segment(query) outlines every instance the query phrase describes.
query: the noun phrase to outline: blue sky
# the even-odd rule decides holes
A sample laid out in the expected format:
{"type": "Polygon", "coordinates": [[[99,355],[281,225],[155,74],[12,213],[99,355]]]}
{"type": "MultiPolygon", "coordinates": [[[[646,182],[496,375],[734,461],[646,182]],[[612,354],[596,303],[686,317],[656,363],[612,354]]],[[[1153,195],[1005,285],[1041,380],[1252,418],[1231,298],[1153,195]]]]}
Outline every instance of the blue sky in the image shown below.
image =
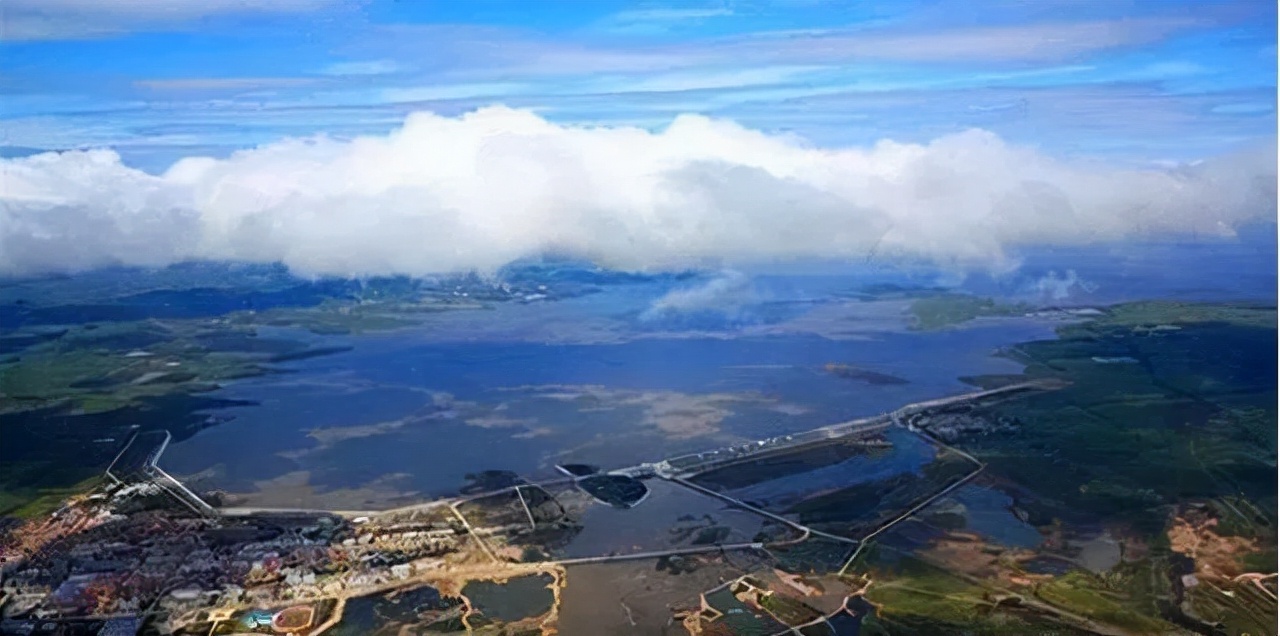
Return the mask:
{"type": "Polygon", "coordinates": [[[225,153],[287,136],[385,133],[417,109],[451,115],[494,103],[531,109],[553,122],[660,127],[682,112],[729,118],[756,129],[793,132],[819,146],[866,145],[882,138],[919,142],[975,126],[1060,155],[1103,155],[1137,161],[1194,160],[1275,136],[1277,20],[1274,1],[1043,0],[848,2],[809,0],[637,3],[604,1],[280,0],[256,3],[239,0],[0,0],[0,146],[27,148],[115,147],[129,163],[157,171],[183,155],[225,153]]]}

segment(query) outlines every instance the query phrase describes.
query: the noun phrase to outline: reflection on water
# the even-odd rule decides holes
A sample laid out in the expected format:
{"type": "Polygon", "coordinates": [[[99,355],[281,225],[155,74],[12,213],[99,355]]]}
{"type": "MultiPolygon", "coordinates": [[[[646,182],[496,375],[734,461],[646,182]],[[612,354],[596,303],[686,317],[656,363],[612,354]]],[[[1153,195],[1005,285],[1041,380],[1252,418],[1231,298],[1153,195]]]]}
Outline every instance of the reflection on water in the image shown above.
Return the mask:
{"type": "Polygon", "coordinates": [[[710,543],[730,544],[751,542],[764,525],[764,518],[748,512],[728,509],[719,501],[661,479],[651,479],[645,482],[650,490],[649,496],[634,508],[623,509],[599,504],[591,505],[578,521],[582,528],[557,557],[572,558],[645,552],[710,543]],[[713,535],[706,531],[720,529],[713,535]],[[714,537],[714,541],[708,541],[706,537],[714,537]]]}
{"type": "Polygon", "coordinates": [[[844,609],[829,618],[828,623],[831,628],[832,636],[860,636],[863,617],[875,613],[875,607],[862,596],[846,598],[844,609]]]}
{"type": "Polygon", "coordinates": [[[887,449],[876,449],[853,456],[843,461],[809,471],[796,473],[731,491],[733,497],[772,509],[785,508],[799,500],[814,493],[837,489],[861,483],[886,479],[900,474],[917,472],[937,455],[935,448],[918,436],[900,428],[892,427],[884,431],[884,438],[893,445],[887,449]]]}
{"type": "Polygon", "coordinates": [[[512,326],[542,312],[571,326],[574,315],[585,328],[604,320],[607,293],[553,304],[503,307],[494,311],[453,312],[412,330],[334,339],[353,351],[284,364],[290,373],[248,379],[215,391],[214,396],[256,401],[258,405],[225,410],[236,419],[204,431],[168,449],[162,464],[175,475],[201,475],[200,487],[252,493],[264,481],[290,474],[317,493],[356,488],[369,498],[427,498],[455,493],[466,474],[482,469],[506,469],[533,476],[554,476],[553,464],[570,461],[615,467],[767,436],[785,434],[882,412],[910,402],[968,390],[956,377],[973,374],[1018,372],[1019,366],[991,355],[1000,346],[1051,335],[1052,324],[1023,319],[988,322],[971,328],[925,333],[900,331],[873,332],[861,340],[835,340],[804,333],[751,338],[678,337],[617,340],[618,320],[610,341],[553,344],[512,338],[512,326]],[[905,378],[907,385],[870,385],[837,377],[822,370],[831,361],[905,378]],[[500,339],[471,339],[485,328],[502,330],[500,339]]]}
{"type": "Polygon", "coordinates": [[[488,618],[504,622],[511,622],[544,614],[551,610],[554,599],[553,591],[549,587],[554,581],[550,575],[541,574],[515,578],[499,583],[491,581],[471,581],[461,591],[471,602],[474,608],[488,618]]]}
{"type": "Polygon", "coordinates": [[[326,636],[366,636],[386,634],[390,636],[398,632],[398,626],[403,623],[431,622],[448,616],[451,609],[453,614],[460,615],[461,599],[443,597],[434,587],[422,586],[387,594],[367,596],[349,599],[344,608],[341,621],[325,632],[326,636]]]}
{"type": "Polygon", "coordinates": [[[745,636],[763,636],[782,633],[787,627],[766,613],[748,606],[737,598],[726,586],[705,595],[705,599],[708,605],[723,614],[714,624],[721,623],[728,628],[726,633],[737,634],[745,636]]]}

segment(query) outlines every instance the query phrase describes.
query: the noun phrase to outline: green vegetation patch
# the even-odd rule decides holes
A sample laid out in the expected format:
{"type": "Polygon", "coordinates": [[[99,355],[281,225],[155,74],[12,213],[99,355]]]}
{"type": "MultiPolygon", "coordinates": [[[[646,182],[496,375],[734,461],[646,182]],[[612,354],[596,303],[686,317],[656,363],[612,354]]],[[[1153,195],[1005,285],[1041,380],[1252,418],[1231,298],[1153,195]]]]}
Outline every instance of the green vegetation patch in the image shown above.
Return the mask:
{"type": "Polygon", "coordinates": [[[856,546],[820,537],[812,537],[796,545],[776,546],[769,547],[766,551],[774,557],[776,567],[792,574],[822,574],[838,571],[849,558],[856,546]]]}
{"type": "Polygon", "coordinates": [[[763,636],[781,633],[788,627],[780,623],[768,614],[751,607],[736,598],[728,588],[721,588],[704,596],[708,605],[724,614],[710,624],[721,632],[709,631],[704,633],[723,633],[744,636],[763,636]]]}
{"type": "Polygon", "coordinates": [[[1276,633],[1276,603],[1251,583],[1242,582],[1233,584],[1200,584],[1186,591],[1184,605],[1194,616],[1205,622],[1223,625],[1228,634],[1267,634],[1276,633]]]}
{"type": "Polygon", "coordinates": [[[47,515],[58,509],[69,497],[86,492],[101,483],[102,479],[100,475],[93,475],[68,487],[26,488],[19,486],[10,486],[4,490],[0,490],[0,515],[26,519],[47,515]]]}
{"type": "Polygon", "coordinates": [[[1078,570],[1074,571],[1038,586],[1036,590],[1036,596],[1056,606],[1091,619],[1139,633],[1154,634],[1168,633],[1174,628],[1168,622],[1135,610],[1128,596],[1117,590],[1108,589],[1093,576],[1078,570]]]}
{"type": "Polygon", "coordinates": [[[1042,525],[1055,516],[1070,518],[1082,515],[1131,522],[1152,536],[1163,531],[1167,505],[1183,500],[1235,496],[1254,503],[1266,524],[1274,523],[1276,508],[1276,336],[1274,308],[1164,303],[1115,306],[1092,322],[1062,326],[1059,340],[1027,343],[1011,350],[1010,356],[1026,363],[1029,376],[1060,378],[1071,383],[1064,389],[1029,395],[976,409],[978,416],[1011,418],[1021,423],[1017,435],[968,439],[960,444],[988,463],[992,471],[1033,490],[1037,500],[1023,502],[1042,525]],[[1117,356],[1129,357],[1134,363],[1115,364],[1096,361],[1117,356]]]}
{"type": "Polygon", "coordinates": [[[982,317],[1009,316],[1024,315],[1031,308],[1022,304],[1001,304],[991,299],[956,293],[945,293],[916,299],[910,306],[908,311],[913,320],[912,328],[920,330],[935,330],[957,325],[982,317]]]}
{"type": "Polygon", "coordinates": [[[1002,601],[1007,595],[970,582],[941,568],[929,564],[915,557],[881,546],[874,546],[864,551],[859,570],[874,580],[865,597],[879,607],[878,613],[865,617],[861,633],[866,635],[965,634],[1000,636],[1043,633],[1081,635],[1090,634],[1024,606],[1012,599],[1002,601]]]}
{"type": "Polygon", "coordinates": [[[759,601],[761,606],[782,623],[792,626],[804,624],[815,620],[822,616],[821,612],[797,599],[783,594],[774,593],[761,596],[759,601]]]}
{"type": "Polygon", "coordinates": [[[1277,326],[1276,307],[1254,304],[1216,303],[1191,303],[1168,301],[1144,301],[1117,305],[1107,308],[1103,315],[1089,323],[1090,328],[1102,328],[1112,326],[1131,326],[1146,330],[1159,330],[1161,325],[1175,325],[1217,323],[1274,330],[1277,326]]]}
{"type": "Polygon", "coordinates": [[[432,313],[457,309],[473,309],[481,307],[475,302],[422,304],[402,302],[383,302],[364,304],[354,304],[344,301],[328,299],[313,307],[289,307],[275,308],[261,312],[239,312],[228,316],[228,322],[234,325],[253,326],[259,325],[302,328],[318,335],[344,335],[391,330],[408,327],[419,323],[412,319],[413,314],[432,313]]]}

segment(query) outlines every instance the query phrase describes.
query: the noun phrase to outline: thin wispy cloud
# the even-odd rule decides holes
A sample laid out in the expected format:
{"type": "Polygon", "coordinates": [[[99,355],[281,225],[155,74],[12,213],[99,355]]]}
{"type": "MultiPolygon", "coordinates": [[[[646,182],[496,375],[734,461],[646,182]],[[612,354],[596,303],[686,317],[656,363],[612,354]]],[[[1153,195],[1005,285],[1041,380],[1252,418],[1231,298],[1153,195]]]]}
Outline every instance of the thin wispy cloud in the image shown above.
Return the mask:
{"type": "Polygon", "coordinates": [[[817,73],[829,71],[829,67],[815,66],[774,66],[772,67],[750,68],[710,69],[651,75],[629,78],[625,77],[592,81],[577,87],[580,93],[611,94],[657,92],[676,92],[719,89],[737,89],[798,82],[817,73]]]}
{"type": "Polygon", "coordinates": [[[423,56],[440,49],[456,51],[452,70],[491,75],[521,74],[531,76],[565,75],[607,72],[656,72],[731,64],[752,66],[849,64],[871,61],[924,62],[1055,63],[1101,52],[1139,46],[1214,24],[1214,20],[1176,16],[1126,20],[1061,22],[922,31],[845,29],[766,31],[669,43],[579,43],[527,33],[488,28],[443,30],[433,26],[415,27],[401,26],[385,29],[373,49],[404,57],[423,56]]]}
{"type": "Polygon", "coordinates": [[[312,85],[316,83],[315,79],[292,77],[231,77],[227,78],[180,78],[140,80],[134,84],[141,88],[158,91],[238,91],[281,88],[292,88],[312,85]]]}
{"type": "Polygon", "coordinates": [[[525,85],[510,83],[482,83],[478,84],[470,84],[419,86],[383,89],[378,94],[378,101],[385,103],[406,103],[473,98],[497,98],[515,94],[527,89],[525,85]]]}
{"type": "Polygon", "coordinates": [[[356,61],[341,62],[330,64],[322,68],[319,72],[324,75],[337,76],[369,76],[386,75],[406,71],[409,67],[394,60],[386,59],[378,60],[356,61]]]}
{"type": "Polygon", "coordinates": [[[1205,25],[1205,20],[1182,17],[1163,17],[1150,19],[1039,23],[957,29],[935,29],[913,32],[838,30],[754,34],[746,37],[727,38],[695,47],[706,54],[727,59],[833,62],[865,60],[928,61],[1053,62],[1071,59],[1090,53],[1145,44],[1205,25]]]}
{"type": "Polygon", "coordinates": [[[884,137],[922,144],[975,126],[1058,155],[1097,153],[1121,162],[1203,158],[1274,138],[1275,8],[1262,3],[1106,3],[994,1],[975,6],[955,0],[926,3],[768,2],[645,3],[629,6],[582,4],[570,12],[547,5],[491,0],[481,12],[468,5],[369,0],[193,1],[2,0],[0,27],[19,32],[38,18],[65,30],[87,29],[98,34],[93,42],[25,41],[0,34],[4,66],[0,79],[0,145],[31,148],[112,147],[129,163],[159,174],[195,146],[219,156],[290,137],[326,134],[342,137],[388,134],[415,109],[453,116],[494,104],[541,114],[555,123],[642,127],[654,132],[685,112],[738,121],[759,131],[796,134],[818,147],[864,146],[884,137]],[[608,30],[626,23],[654,25],[654,32],[608,30]]]}
{"type": "Polygon", "coordinates": [[[682,8],[654,8],[627,10],[612,14],[594,25],[593,30],[609,33],[642,35],[666,33],[674,29],[685,29],[694,27],[708,20],[728,18],[734,15],[732,10],[722,7],[710,7],[698,8],[684,7],[682,8]]]}
{"type": "Polygon", "coordinates": [[[656,9],[632,10],[620,12],[611,16],[612,20],[620,22],[659,21],[674,21],[693,20],[717,17],[724,17],[733,15],[733,11],[725,8],[706,8],[702,9],[692,8],[661,8],[656,9]]]}
{"type": "Polygon", "coordinates": [[[201,19],[266,14],[304,13],[341,6],[343,0],[272,0],[268,3],[242,0],[116,0],[112,1],[90,0],[5,0],[0,5],[0,40],[15,41],[91,38],[118,35],[130,32],[193,28],[201,19]]]}

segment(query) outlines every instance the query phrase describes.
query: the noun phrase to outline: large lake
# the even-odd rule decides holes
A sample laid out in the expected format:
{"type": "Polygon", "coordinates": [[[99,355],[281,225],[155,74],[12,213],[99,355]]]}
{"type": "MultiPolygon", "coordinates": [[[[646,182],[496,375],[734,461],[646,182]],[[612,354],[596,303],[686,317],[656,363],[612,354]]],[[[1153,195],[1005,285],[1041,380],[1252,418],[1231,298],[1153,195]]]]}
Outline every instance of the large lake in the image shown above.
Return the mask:
{"type": "Polygon", "coordinates": [[[253,494],[242,502],[269,505],[323,505],[361,509],[450,495],[466,483],[467,474],[489,469],[509,470],[532,477],[549,476],[555,462],[582,462],[617,467],[751,439],[789,433],[890,410],[906,403],[972,389],[956,378],[975,374],[1020,372],[1020,366],[993,355],[1003,345],[1052,336],[1053,323],[1026,319],[979,321],[960,329],[920,333],[904,329],[905,301],[828,303],[782,310],[781,318],[751,323],[734,318],[714,330],[635,318],[662,290],[631,287],[553,303],[519,304],[439,315],[414,328],[387,333],[322,340],[354,347],[349,352],[285,364],[283,372],[227,385],[214,395],[257,403],[219,412],[234,418],[169,448],[160,463],[200,488],[253,494]],[[835,362],[902,378],[906,383],[876,384],[835,376],[822,367],[835,362]]]}
{"type": "MultiPolygon", "coordinates": [[[[1054,322],[1024,318],[976,321],[958,329],[917,333],[904,328],[908,300],[859,301],[850,291],[877,284],[928,285],[921,278],[863,265],[837,274],[765,274],[725,276],[721,281],[647,282],[606,286],[603,292],[554,302],[506,303],[490,309],[433,314],[417,327],[386,333],[341,338],[278,334],[353,347],[349,352],[285,364],[284,372],[227,385],[214,395],[257,403],[220,412],[234,417],[168,449],[161,464],[201,488],[248,494],[243,503],[364,508],[412,502],[456,493],[471,473],[489,469],[510,470],[530,477],[549,476],[555,462],[582,462],[614,467],[810,428],[882,412],[910,402],[971,390],[957,378],[976,374],[1020,372],[1020,367],[993,354],[1002,346],[1053,336],[1054,322]],[[906,383],[866,383],[825,372],[831,362],[902,378],[906,383]]],[[[1196,245],[1165,243],[1044,250],[1027,254],[1017,274],[997,278],[969,277],[959,287],[980,294],[1051,304],[1110,303],[1143,298],[1275,300],[1274,224],[1230,242],[1196,245]]]]}

